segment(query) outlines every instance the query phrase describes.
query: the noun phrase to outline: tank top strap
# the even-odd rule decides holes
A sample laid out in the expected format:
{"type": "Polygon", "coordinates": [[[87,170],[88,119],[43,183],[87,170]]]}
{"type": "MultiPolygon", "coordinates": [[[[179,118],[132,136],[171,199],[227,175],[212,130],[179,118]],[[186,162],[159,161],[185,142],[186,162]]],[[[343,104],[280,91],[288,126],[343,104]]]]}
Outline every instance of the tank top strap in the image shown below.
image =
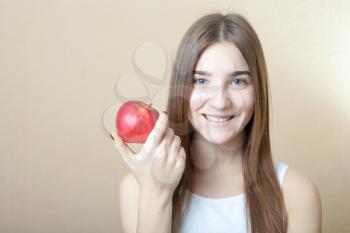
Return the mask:
{"type": "Polygon", "coordinates": [[[277,161],[275,165],[276,172],[280,186],[281,186],[282,188],[284,179],[287,169],[288,169],[288,165],[280,161],[277,161]]]}

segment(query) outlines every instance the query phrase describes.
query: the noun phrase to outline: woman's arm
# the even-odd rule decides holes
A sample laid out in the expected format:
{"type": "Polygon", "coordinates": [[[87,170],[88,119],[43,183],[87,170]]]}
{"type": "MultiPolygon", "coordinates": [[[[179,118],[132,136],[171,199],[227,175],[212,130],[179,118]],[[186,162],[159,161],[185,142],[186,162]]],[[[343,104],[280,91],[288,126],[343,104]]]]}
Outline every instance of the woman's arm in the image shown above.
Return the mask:
{"type": "Polygon", "coordinates": [[[166,113],[161,113],[154,127],[149,135],[140,152],[136,153],[114,132],[110,132],[116,148],[124,161],[128,166],[132,174],[125,176],[120,185],[120,212],[122,223],[124,233],[171,233],[172,207],[172,196],[174,191],[179,183],[185,168],[186,156],[185,150],[181,145],[181,140],[179,136],[175,135],[173,129],[168,127],[168,117],[166,113]]]}
{"type": "Polygon", "coordinates": [[[139,198],[139,186],[136,179],[131,172],[123,177],[119,185],[119,210],[121,223],[122,233],[136,233],[137,229],[139,198]]]}
{"type": "Polygon", "coordinates": [[[144,189],[140,192],[138,182],[132,173],[128,173],[122,180],[119,187],[120,195],[119,201],[121,222],[123,233],[144,233],[148,232],[171,233],[172,202],[172,194],[163,190],[158,190],[154,188],[144,189]]]}
{"type": "Polygon", "coordinates": [[[288,168],[285,178],[283,189],[284,197],[288,214],[289,224],[288,233],[322,233],[322,216],[321,199],[320,194],[317,188],[312,181],[308,176],[292,168],[288,168]]]}
{"type": "Polygon", "coordinates": [[[171,233],[172,213],[172,194],[164,190],[146,189],[140,191],[138,222],[137,233],[171,233]]]}

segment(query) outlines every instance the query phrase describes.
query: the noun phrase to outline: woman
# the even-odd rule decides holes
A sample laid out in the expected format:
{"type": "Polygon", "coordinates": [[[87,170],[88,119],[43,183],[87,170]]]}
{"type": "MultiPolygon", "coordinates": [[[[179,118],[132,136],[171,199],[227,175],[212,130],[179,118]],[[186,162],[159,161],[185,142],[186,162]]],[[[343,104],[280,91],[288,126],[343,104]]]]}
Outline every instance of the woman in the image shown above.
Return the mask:
{"type": "Polygon", "coordinates": [[[116,147],[131,170],[123,179],[120,185],[120,209],[123,232],[128,233],[152,233],[156,232],[167,233],[209,233],[242,232],[265,233],[321,233],[321,211],[320,196],[316,187],[308,177],[282,163],[274,163],[271,154],[269,127],[268,77],[263,53],[258,37],[249,23],[239,14],[209,14],[199,19],[188,29],[179,45],[172,73],[167,110],[168,114],[161,113],[159,119],[140,152],[136,155],[113,131],[111,135],[116,147]]]}

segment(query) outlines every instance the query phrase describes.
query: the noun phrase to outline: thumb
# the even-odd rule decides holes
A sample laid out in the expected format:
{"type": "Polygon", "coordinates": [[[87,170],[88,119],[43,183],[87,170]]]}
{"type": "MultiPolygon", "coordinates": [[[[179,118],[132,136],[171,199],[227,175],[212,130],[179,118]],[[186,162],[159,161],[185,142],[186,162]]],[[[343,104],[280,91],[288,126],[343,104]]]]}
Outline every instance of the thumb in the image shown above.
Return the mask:
{"type": "Polygon", "coordinates": [[[129,161],[135,154],[135,153],[123,140],[117,133],[113,132],[111,132],[110,135],[114,142],[114,145],[115,147],[122,156],[125,162],[129,161]]]}

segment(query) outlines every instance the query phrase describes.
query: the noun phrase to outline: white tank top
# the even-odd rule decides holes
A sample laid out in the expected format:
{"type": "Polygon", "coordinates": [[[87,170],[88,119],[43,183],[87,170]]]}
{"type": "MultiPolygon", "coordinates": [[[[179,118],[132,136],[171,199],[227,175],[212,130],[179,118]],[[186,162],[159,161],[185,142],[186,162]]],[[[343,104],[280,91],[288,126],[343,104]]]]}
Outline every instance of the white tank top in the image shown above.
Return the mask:
{"type": "MultiPolygon", "coordinates": [[[[192,193],[192,197],[187,212],[185,212],[184,220],[180,229],[180,233],[246,233],[250,232],[248,229],[247,220],[245,213],[245,193],[225,198],[208,198],[192,193]]],[[[283,183],[284,178],[288,165],[278,161],[275,166],[281,188],[283,183]]]]}

